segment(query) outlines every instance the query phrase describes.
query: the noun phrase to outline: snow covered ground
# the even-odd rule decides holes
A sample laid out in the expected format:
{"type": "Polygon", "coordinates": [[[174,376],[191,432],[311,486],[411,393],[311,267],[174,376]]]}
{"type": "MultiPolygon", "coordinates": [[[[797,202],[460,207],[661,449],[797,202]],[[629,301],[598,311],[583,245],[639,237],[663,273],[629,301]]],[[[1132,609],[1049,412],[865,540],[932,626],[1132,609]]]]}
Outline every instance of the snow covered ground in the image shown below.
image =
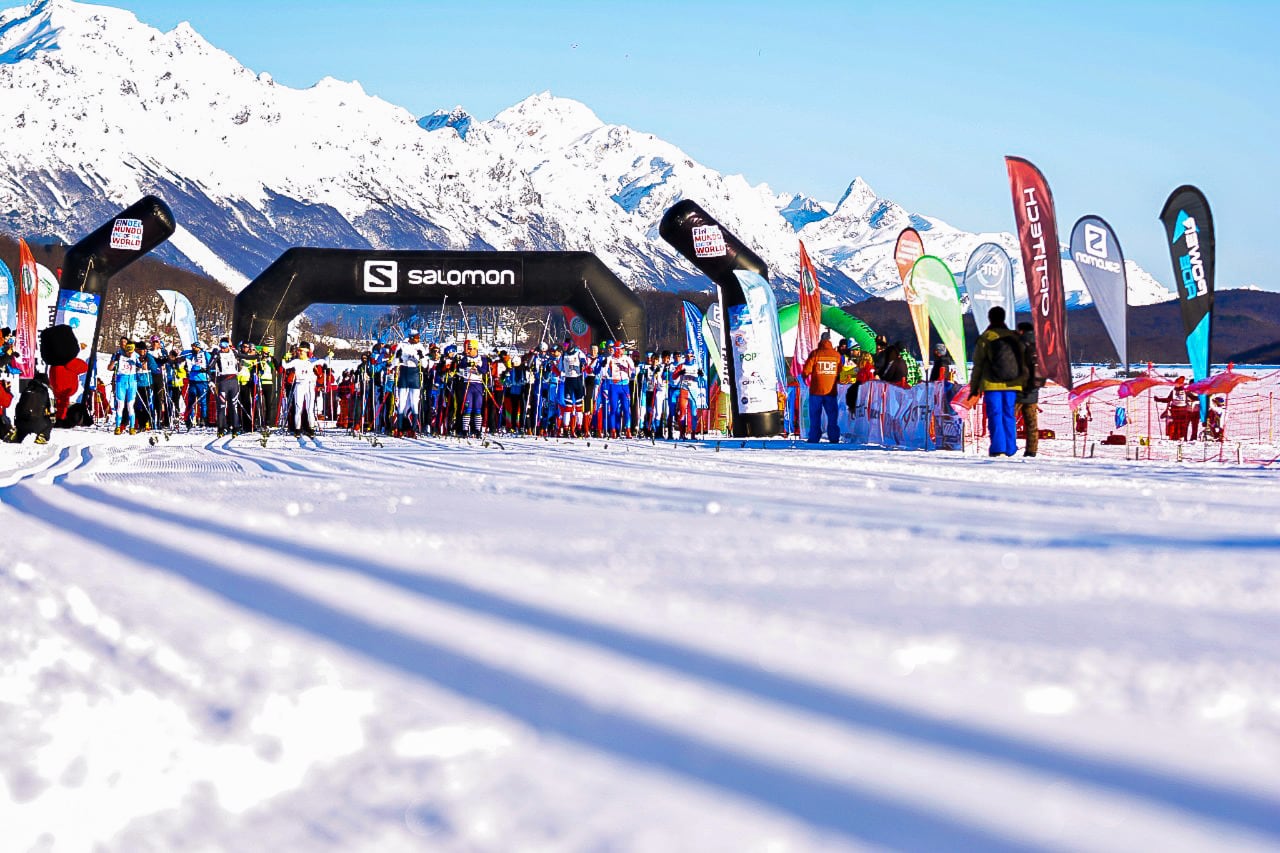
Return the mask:
{"type": "Polygon", "coordinates": [[[0,561],[0,817],[5,850],[718,851],[904,850],[1280,850],[1280,490],[1275,469],[1042,458],[1032,464],[967,456],[734,442],[690,446],[510,439],[503,448],[438,440],[368,442],[332,433],[313,441],[175,435],[170,441],[58,431],[51,446],[0,446],[0,522],[8,540],[0,561]]]}

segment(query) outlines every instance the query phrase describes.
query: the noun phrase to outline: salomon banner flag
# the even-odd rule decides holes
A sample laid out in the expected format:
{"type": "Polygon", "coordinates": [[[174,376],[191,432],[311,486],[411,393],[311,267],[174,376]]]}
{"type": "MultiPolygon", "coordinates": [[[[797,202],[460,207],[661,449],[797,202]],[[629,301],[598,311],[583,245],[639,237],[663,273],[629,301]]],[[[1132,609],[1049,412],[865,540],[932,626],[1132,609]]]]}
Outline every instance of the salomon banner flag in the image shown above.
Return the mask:
{"type": "Polygon", "coordinates": [[[968,382],[968,371],[963,324],[963,310],[954,276],[944,261],[934,256],[926,255],[916,261],[909,276],[915,291],[920,294],[927,308],[930,319],[954,361],[958,382],[968,382]]]}
{"type": "MultiPolygon", "coordinates": [[[[969,296],[971,310],[980,331],[984,328],[990,307],[1000,306],[1005,309],[1008,327],[1015,328],[1016,322],[1013,268],[1009,254],[999,244],[987,242],[980,245],[971,253],[966,263],[963,279],[964,286],[969,296]]],[[[963,353],[951,353],[958,361],[963,360],[963,353]]]]}
{"type": "MultiPolygon", "coordinates": [[[[1010,184],[1026,283],[1036,337],[1040,368],[1045,376],[1068,390],[1073,387],[1066,322],[1066,307],[1055,211],[1048,184],[1038,169],[1026,159],[1006,156],[1006,163],[1010,184]]],[[[978,318],[980,329],[985,323],[985,318],[978,318]]]]}
{"type": "Polygon", "coordinates": [[[799,382],[801,371],[810,354],[817,348],[819,341],[822,308],[820,291],[815,271],[802,240],[799,245],[800,267],[800,282],[797,323],[791,370],[791,377],[799,382]]]}
{"type": "Polygon", "coordinates": [[[32,379],[39,349],[37,336],[39,275],[36,263],[29,247],[23,239],[19,240],[20,270],[15,329],[16,342],[21,378],[32,379]]]}
{"type": "Polygon", "coordinates": [[[1078,220],[1072,230],[1070,241],[1071,256],[1093,300],[1102,321],[1115,347],[1120,363],[1128,367],[1127,338],[1127,281],[1123,253],[1112,227],[1098,216],[1085,216],[1078,220]]]}
{"type": "Polygon", "coordinates": [[[1198,380],[1208,377],[1214,288],[1215,240],[1211,212],[1205,196],[1194,186],[1184,185],[1175,190],[1168,198],[1160,215],[1169,241],[1175,281],[1177,287],[1186,337],[1186,346],[1194,378],[1198,380]]]}
{"type": "Polygon", "coordinates": [[[894,257],[915,331],[925,373],[928,374],[929,350],[929,319],[928,308],[921,294],[916,291],[911,280],[911,272],[917,260],[924,255],[923,242],[918,232],[912,228],[906,228],[899,235],[895,244],[894,257]]]}

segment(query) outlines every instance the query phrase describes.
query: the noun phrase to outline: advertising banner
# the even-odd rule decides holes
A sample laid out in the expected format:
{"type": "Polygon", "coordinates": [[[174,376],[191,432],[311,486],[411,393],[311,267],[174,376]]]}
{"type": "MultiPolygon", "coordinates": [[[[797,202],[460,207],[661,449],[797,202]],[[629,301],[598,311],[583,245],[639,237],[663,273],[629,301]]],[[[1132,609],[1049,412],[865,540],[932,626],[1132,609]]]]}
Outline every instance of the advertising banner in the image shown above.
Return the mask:
{"type": "Polygon", "coordinates": [[[860,384],[857,405],[854,412],[852,438],[854,443],[914,449],[960,449],[954,445],[952,431],[943,426],[951,414],[945,411],[945,382],[925,382],[906,388],[880,381],[860,384]]]}
{"type": "Polygon", "coordinates": [[[702,335],[708,351],[711,369],[711,377],[718,385],[722,391],[728,392],[728,375],[725,367],[723,345],[723,326],[720,304],[716,302],[709,306],[703,318],[702,325],[702,335]]]}
{"type": "Polygon", "coordinates": [[[694,304],[684,300],[683,304],[686,338],[686,348],[694,352],[697,363],[701,369],[704,377],[709,375],[709,352],[702,332],[703,324],[703,312],[694,304]]]}
{"type": "Polygon", "coordinates": [[[12,329],[16,326],[16,293],[14,280],[8,265],[0,260],[0,327],[12,329]]]}
{"type": "Polygon", "coordinates": [[[176,330],[183,349],[188,351],[197,337],[197,328],[192,305],[186,296],[176,291],[168,290],[157,290],[158,294],[164,303],[171,317],[170,321],[176,330]]]}
{"type": "Polygon", "coordinates": [[[1196,380],[1208,377],[1214,290],[1215,256],[1215,233],[1210,208],[1203,194],[1195,186],[1183,185],[1170,194],[1160,215],[1169,241],[1175,281],[1179,297],[1189,359],[1196,380]]]}
{"type": "MultiPolygon", "coordinates": [[[[997,306],[1004,307],[1008,325],[1012,330],[1016,324],[1013,266],[1009,255],[999,244],[988,242],[980,245],[973,250],[966,263],[963,280],[964,286],[969,296],[972,313],[979,331],[985,329],[989,308],[997,306]]],[[[958,360],[960,354],[952,353],[958,360]]]]}
{"type": "Polygon", "coordinates": [[[943,342],[952,356],[958,382],[968,382],[968,368],[963,323],[963,310],[954,276],[945,262],[934,256],[926,255],[918,259],[909,275],[913,288],[921,297],[928,310],[928,315],[943,342]]]}
{"type": "Polygon", "coordinates": [[[60,286],[56,275],[48,268],[41,264],[37,264],[37,333],[55,324],[56,313],[60,286]]]}
{"type": "Polygon", "coordinates": [[[21,238],[19,242],[20,262],[20,269],[15,330],[16,344],[20,374],[22,378],[30,379],[34,375],[35,363],[39,352],[37,330],[39,276],[36,263],[28,245],[21,238]]]}
{"type": "Polygon", "coordinates": [[[791,370],[792,379],[799,380],[802,368],[809,356],[818,346],[821,326],[822,305],[820,291],[815,271],[802,240],[799,245],[800,267],[800,280],[798,312],[791,370]]]}
{"type": "Polygon", "coordinates": [[[775,301],[769,284],[755,272],[735,270],[746,301],[743,305],[729,306],[727,334],[734,361],[739,407],[738,411],[744,414],[780,411],[778,396],[785,375],[775,301]]]}
{"type": "Polygon", "coordinates": [[[578,349],[589,353],[593,335],[590,327],[584,319],[568,306],[561,306],[562,312],[569,335],[578,349]]]}
{"type": "Polygon", "coordinates": [[[64,324],[71,327],[78,341],[85,348],[80,357],[87,359],[87,350],[93,346],[93,336],[97,327],[101,298],[99,294],[67,290],[60,290],[58,297],[55,320],[56,325],[64,324]]]}
{"type": "Polygon", "coordinates": [[[1122,249],[1111,226],[1098,216],[1086,216],[1079,219],[1073,227],[1070,240],[1071,256],[1093,300],[1100,317],[1112,341],[1121,364],[1128,366],[1127,339],[1127,280],[1122,249]]]}
{"type": "MultiPolygon", "coordinates": [[[[1045,376],[1070,391],[1073,382],[1070,362],[1065,300],[1056,217],[1052,196],[1046,180],[1037,168],[1025,159],[1007,156],[1005,160],[1010,183],[1017,231],[1036,338],[1040,369],[1045,376]]],[[[985,329],[985,320],[978,326],[985,329]]]]}
{"type": "Polygon", "coordinates": [[[904,287],[904,296],[907,302],[922,359],[922,366],[927,376],[930,355],[929,348],[929,319],[928,308],[922,296],[914,287],[910,274],[917,260],[925,254],[922,239],[914,228],[906,228],[900,233],[895,245],[894,256],[899,275],[904,287]]]}

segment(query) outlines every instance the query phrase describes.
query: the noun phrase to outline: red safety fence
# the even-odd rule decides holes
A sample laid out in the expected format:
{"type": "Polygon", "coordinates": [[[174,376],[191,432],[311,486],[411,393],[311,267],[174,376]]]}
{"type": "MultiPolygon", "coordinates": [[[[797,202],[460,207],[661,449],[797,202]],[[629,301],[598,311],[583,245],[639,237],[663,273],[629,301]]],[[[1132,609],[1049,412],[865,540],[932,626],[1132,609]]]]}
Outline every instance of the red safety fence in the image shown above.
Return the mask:
{"type": "MultiPolygon", "coordinates": [[[[1206,423],[1201,423],[1198,410],[1180,413],[1168,400],[1171,384],[1158,384],[1127,397],[1120,397],[1121,385],[1103,386],[1082,400],[1070,398],[1096,376],[1081,377],[1073,395],[1053,383],[1040,390],[1039,423],[1042,455],[1163,461],[1272,464],[1280,457],[1280,369],[1247,374],[1257,380],[1243,382],[1226,394],[1220,415],[1213,413],[1206,423]]],[[[984,411],[979,401],[966,414],[966,445],[984,451],[988,445],[984,411]]],[[[1152,377],[1172,381],[1172,377],[1152,373],[1152,377]]],[[[1019,439],[1024,438],[1019,424],[1019,439]]]]}

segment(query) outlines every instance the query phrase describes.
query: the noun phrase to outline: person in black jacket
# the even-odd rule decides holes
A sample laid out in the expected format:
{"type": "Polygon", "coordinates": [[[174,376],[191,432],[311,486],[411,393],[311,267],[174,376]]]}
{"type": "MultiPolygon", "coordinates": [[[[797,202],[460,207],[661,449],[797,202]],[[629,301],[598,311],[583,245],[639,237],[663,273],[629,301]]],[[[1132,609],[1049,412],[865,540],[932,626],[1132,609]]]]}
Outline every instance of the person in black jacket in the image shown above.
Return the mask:
{"type": "Polygon", "coordinates": [[[1027,372],[1027,378],[1021,389],[1017,394],[1015,400],[1017,414],[1021,416],[1024,425],[1025,437],[1024,457],[1033,457],[1037,456],[1039,435],[1038,422],[1038,397],[1040,388],[1044,386],[1046,380],[1039,372],[1038,359],[1033,325],[1029,322],[1017,323],[1016,330],[1023,343],[1023,355],[1027,372]]]}
{"type": "Polygon", "coordinates": [[[901,343],[895,342],[887,347],[882,353],[883,359],[878,366],[877,377],[883,381],[905,388],[908,382],[909,369],[904,356],[904,348],[901,343]]]}
{"type": "Polygon", "coordinates": [[[44,444],[48,442],[53,424],[52,415],[52,398],[45,373],[37,372],[20,395],[16,410],[14,429],[11,440],[16,443],[21,443],[27,435],[36,434],[36,444],[44,444]]]}

